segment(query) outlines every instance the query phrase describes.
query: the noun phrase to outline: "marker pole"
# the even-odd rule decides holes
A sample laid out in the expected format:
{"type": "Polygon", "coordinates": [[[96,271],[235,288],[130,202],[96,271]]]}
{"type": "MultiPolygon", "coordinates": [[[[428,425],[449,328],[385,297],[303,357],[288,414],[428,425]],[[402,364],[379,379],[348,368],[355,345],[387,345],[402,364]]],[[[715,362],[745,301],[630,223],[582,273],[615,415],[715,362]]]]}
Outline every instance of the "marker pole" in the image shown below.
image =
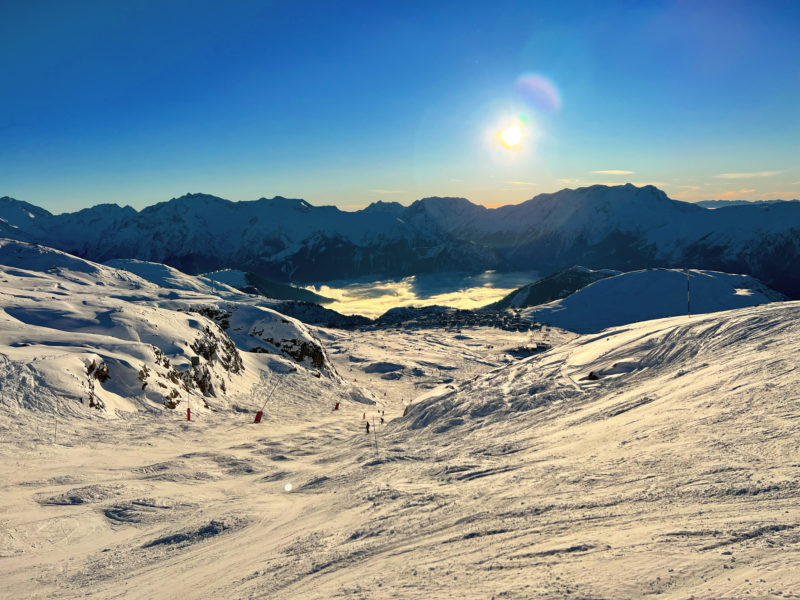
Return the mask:
{"type": "Polygon", "coordinates": [[[690,305],[690,269],[688,268],[686,269],[687,281],[687,316],[691,316],[690,305]]]}
{"type": "Polygon", "coordinates": [[[254,423],[260,423],[263,415],[263,411],[268,401],[271,397],[275,390],[277,386],[278,381],[277,377],[271,388],[264,401],[260,410],[256,414],[255,418],[254,423]]]}

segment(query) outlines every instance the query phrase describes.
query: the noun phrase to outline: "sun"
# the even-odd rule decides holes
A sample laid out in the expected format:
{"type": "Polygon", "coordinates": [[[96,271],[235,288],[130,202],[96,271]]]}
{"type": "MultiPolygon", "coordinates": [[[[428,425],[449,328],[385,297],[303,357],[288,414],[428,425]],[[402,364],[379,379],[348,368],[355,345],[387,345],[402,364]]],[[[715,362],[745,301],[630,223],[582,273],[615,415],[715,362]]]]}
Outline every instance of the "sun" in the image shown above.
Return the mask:
{"type": "Polygon", "coordinates": [[[521,128],[515,124],[508,127],[502,131],[500,136],[504,145],[510,148],[516,146],[520,142],[522,135],[521,128]]]}

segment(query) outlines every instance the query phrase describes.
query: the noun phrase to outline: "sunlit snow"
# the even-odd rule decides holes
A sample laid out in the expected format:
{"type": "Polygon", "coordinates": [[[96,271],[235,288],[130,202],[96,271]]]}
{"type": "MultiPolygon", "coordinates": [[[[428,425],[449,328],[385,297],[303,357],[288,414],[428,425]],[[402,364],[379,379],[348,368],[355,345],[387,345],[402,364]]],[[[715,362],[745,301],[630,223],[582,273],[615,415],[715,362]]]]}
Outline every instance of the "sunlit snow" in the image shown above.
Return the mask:
{"type": "Polygon", "coordinates": [[[307,326],[233,292],[222,298],[170,272],[177,288],[161,287],[132,274],[37,246],[7,241],[0,245],[0,486],[0,587],[8,598],[437,598],[690,597],[796,597],[800,550],[800,499],[797,464],[800,355],[800,302],[776,302],[720,312],[637,322],[583,336],[547,326],[520,333],[492,327],[330,329],[307,326]],[[192,369],[208,373],[205,379],[191,378],[192,369]]]}

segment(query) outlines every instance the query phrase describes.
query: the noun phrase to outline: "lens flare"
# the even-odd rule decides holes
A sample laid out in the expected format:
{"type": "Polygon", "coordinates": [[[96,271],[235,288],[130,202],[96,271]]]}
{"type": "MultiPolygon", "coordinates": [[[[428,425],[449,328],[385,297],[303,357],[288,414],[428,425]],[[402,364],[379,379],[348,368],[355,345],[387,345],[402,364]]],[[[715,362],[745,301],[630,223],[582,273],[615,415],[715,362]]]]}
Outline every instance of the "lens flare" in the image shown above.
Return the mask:
{"type": "Polygon", "coordinates": [[[293,487],[292,483],[286,483],[284,487],[284,490],[287,492],[291,492],[293,488],[293,487]]]}
{"type": "Polygon", "coordinates": [[[561,97],[558,89],[552,81],[542,75],[529,73],[524,73],[518,77],[515,83],[515,90],[523,99],[527,104],[540,111],[547,113],[556,113],[561,109],[562,103],[561,97]]]}

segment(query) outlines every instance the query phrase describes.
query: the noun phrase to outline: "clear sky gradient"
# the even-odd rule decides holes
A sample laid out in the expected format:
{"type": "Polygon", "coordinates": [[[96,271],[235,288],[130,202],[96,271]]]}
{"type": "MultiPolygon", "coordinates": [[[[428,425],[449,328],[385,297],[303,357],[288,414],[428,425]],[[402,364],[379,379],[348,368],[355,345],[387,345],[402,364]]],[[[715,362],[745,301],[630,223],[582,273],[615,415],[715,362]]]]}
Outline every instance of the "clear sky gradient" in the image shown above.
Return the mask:
{"type": "Polygon", "coordinates": [[[141,207],[189,192],[207,192],[237,201],[279,195],[353,209],[377,200],[406,202],[432,195],[462,196],[488,205],[520,202],[542,192],[597,183],[654,183],[678,200],[800,198],[800,2],[633,2],[305,1],[61,1],[7,0],[0,4],[0,192],[60,213],[107,201],[141,207]],[[499,133],[514,122],[522,128],[521,141],[511,149],[504,146],[499,133]]]}

